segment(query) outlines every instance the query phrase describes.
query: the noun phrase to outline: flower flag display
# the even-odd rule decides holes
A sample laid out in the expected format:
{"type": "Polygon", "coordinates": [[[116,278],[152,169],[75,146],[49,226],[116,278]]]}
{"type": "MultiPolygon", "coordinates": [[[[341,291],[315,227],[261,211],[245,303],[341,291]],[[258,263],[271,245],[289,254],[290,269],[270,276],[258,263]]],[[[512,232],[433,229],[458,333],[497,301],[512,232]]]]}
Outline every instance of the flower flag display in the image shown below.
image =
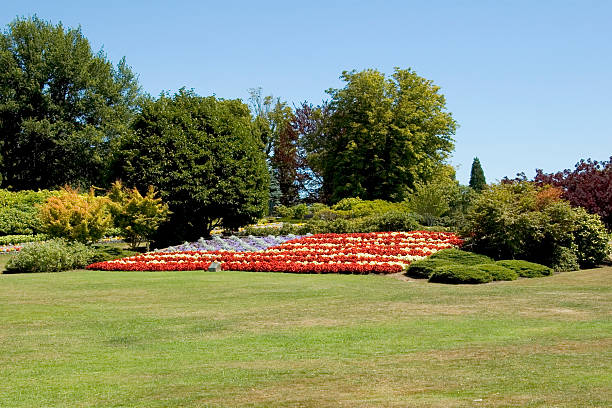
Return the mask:
{"type": "Polygon", "coordinates": [[[163,271],[206,270],[212,262],[220,262],[222,270],[306,273],[338,273],[357,274],[380,273],[384,274],[401,272],[408,265],[415,260],[422,259],[439,250],[461,246],[462,240],[457,235],[447,232],[414,231],[410,232],[385,232],[342,234],[319,234],[301,237],[258,251],[235,251],[231,250],[152,252],[121,259],[91,264],[87,269],[129,271],[163,271]]]}

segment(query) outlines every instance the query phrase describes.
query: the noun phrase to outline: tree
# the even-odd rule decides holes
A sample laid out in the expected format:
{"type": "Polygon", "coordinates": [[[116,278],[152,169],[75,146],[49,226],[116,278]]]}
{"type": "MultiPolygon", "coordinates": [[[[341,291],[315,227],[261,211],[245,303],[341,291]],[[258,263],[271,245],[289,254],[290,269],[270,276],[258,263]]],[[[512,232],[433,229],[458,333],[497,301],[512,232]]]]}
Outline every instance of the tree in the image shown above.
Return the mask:
{"type": "Polygon", "coordinates": [[[574,170],[567,169],[561,172],[546,174],[541,169],[537,169],[534,181],[540,185],[550,184],[559,187],[563,190],[563,196],[574,206],[579,206],[584,208],[589,212],[593,214],[598,214],[606,225],[608,229],[612,229],[612,156],[609,161],[580,160],[575,166],[574,170]]]}
{"type": "Polygon", "coordinates": [[[162,94],[157,100],[145,102],[133,125],[134,132],[123,140],[119,157],[119,174],[126,184],[133,185],[142,190],[151,185],[159,190],[162,200],[167,203],[172,213],[168,222],[161,225],[155,237],[156,245],[194,239],[208,235],[213,228],[219,225],[232,229],[251,223],[263,214],[268,204],[269,176],[261,142],[254,131],[248,107],[239,100],[225,100],[198,96],[191,91],[181,90],[173,96],[162,94]]]}
{"type": "Polygon", "coordinates": [[[321,142],[316,151],[311,153],[311,162],[323,178],[323,193],[333,203],[345,197],[360,197],[366,199],[382,199],[400,202],[418,182],[427,182],[438,167],[454,148],[452,137],[457,126],[450,113],[445,111],[445,98],[431,81],[420,77],[412,71],[396,68],[390,79],[376,70],[343,72],[341,78],[347,83],[343,89],[331,89],[327,91],[331,97],[330,114],[318,136],[321,142]]]}
{"type": "MultiPolygon", "coordinates": [[[[276,179],[280,193],[279,201],[284,205],[294,205],[298,200],[297,161],[297,144],[298,136],[292,126],[294,115],[292,109],[284,102],[272,96],[263,97],[261,88],[249,89],[251,108],[255,117],[254,124],[263,144],[265,153],[273,175],[276,179]]],[[[277,193],[270,191],[271,196],[277,193]]],[[[270,207],[274,206],[271,202],[270,207]]]]}
{"type": "Polygon", "coordinates": [[[320,106],[314,106],[306,102],[303,102],[295,108],[294,115],[291,125],[297,137],[296,148],[296,160],[297,184],[300,197],[310,202],[320,202],[324,200],[321,194],[322,183],[322,176],[316,165],[317,162],[324,153],[324,137],[323,126],[329,115],[329,106],[326,102],[320,106]]]}
{"type": "Polygon", "coordinates": [[[104,183],[104,178],[115,141],[126,132],[142,94],[135,77],[123,58],[115,68],[101,51],[94,55],[88,41],[79,29],[65,28],[33,17],[29,19],[16,19],[0,37],[0,120],[2,185],[14,189],[50,188],[65,184],[87,186],[104,183]]]}
{"type": "Polygon", "coordinates": [[[478,192],[482,191],[486,186],[486,181],[483,169],[482,168],[479,159],[475,157],[472,164],[469,186],[478,192]]]}

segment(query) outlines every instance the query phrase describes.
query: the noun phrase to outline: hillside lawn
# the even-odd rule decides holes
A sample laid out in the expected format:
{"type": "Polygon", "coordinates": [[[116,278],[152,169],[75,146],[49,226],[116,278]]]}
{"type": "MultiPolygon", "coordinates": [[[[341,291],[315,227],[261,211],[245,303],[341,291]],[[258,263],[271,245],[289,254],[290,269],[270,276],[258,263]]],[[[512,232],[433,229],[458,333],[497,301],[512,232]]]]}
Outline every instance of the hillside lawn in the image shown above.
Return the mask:
{"type": "Polygon", "coordinates": [[[239,272],[104,272],[83,270],[48,274],[0,275],[0,407],[267,407],[272,406],[299,407],[494,407],[517,406],[542,407],[607,407],[612,405],[612,268],[608,267],[539,278],[472,286],[440,285],[388,276],[310,275],[239,272]]]}

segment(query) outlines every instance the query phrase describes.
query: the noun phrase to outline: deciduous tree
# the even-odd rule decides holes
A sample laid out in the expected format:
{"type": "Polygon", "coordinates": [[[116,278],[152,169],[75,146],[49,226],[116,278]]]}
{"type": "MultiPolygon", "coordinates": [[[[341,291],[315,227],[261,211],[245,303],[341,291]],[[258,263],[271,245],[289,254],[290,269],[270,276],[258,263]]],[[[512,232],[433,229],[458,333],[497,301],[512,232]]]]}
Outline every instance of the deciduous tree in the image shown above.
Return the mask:
{"type": "Polygon", "coordinates": [[[450,113],[446,111],[445,99],[433,82],[419,76],[414,71],[396,68],[390,78],[375,70],[343,72],[341,78],[347,83],[343,89],[330,89],[330,114],[319,134],[320,143],[316,151],[312,152],[312,163],[323,177],[323,192],[334,203],[345,197],[355,197],[401,201],[418,182],[427,182],[439,166],[454,148],[452,136],[455,132],[456,124],[450,113]]]}
{"type": "Polygon", "coordinates": [[[0,37],[0,120],[2,185],[14,189],[33,189],[54,187],[65,184],[88,186],[103,183],[114,142],[127,131],[138,102],[142,95],[134,74],[123,58],[115,68],[102,52],[94,53],[80,29],[66,28],[61,24],[55,25],[35,17],[28,19],[16,19],[0,37]]]}
{"type": "Polygon", "coordinates": [[[268,204],[269,176],[261,142],[254,131],[248,106],[238,100],[224,100],[213,97],[200,97],[192,92],[182,89],[173,96],[162,94],[157,100],[145,103],[133,126],[134,133],[123,140],[119,160],[121,177],[126,184],[145,190],[151,185],[159,190],[162,200],[167,203],[172,213],[168,222],[160,226],[155,239],[157,244],[172,243],[207,236],[213,228],[219,225],[230,228],[237,228],[257,220],[264,212],[268,204]]]}

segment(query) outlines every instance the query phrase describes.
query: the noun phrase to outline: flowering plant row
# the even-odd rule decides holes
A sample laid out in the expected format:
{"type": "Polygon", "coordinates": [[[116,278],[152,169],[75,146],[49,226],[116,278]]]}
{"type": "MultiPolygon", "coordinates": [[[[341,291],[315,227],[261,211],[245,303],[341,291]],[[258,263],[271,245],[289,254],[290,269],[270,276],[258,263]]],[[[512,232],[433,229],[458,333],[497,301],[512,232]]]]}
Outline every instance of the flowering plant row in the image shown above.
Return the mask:
{"type": "Polygon", "coordinates": [[[414,232],[385,232],[346,234],[319,234],[297,238],[261,251],[230,251],[226,250],[202,251],[152,252],[136,256],[89,265],[87,269],[145,271],[170,270],[194,270],[207,269],[212,262],[220,262],[223,270],[258,271],[304,273],[349,273],[356,274],[400,272],[414,260],[421,259],[439,250],[461,246],[462,240],[454,234],[445,232],[412,231],[414,232]]]}

